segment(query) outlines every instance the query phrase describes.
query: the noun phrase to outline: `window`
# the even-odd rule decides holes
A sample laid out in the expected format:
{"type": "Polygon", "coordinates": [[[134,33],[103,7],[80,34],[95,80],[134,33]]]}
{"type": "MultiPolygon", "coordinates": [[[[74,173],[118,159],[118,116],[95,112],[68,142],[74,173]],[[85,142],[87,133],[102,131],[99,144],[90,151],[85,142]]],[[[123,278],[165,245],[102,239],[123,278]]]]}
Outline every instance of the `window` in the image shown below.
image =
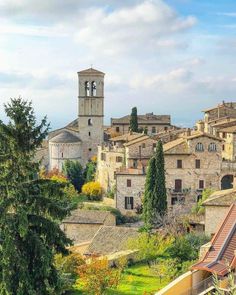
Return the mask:
{"type": "Polygon", "coordinates": [[[224,131],[222,134],[223,139],[224,138],[226,138],[226,133],[224,131]]]}
{"type": "Polygon", "coordinates": [[[152,129],[152,133],[155,134],[156,132],[156,127],[153,126],[152,129]]]}
{"type": "Polygon", "coordinates": [[[204,180],[199,180],[199,189],[204,189],[204,180]]]}
{"type": "Polygon", "coordinates": [[[101,159],[102,161],[106,161],[106,154],[105,153],[101,153],[101,159]]]}
{"type": "Polygon", "coordinates": [[[145,143],[142,143],[142,148],[145,148],[146,147],[145,143]]]}
{"type": "Polygon", "coordinates": [[[210,143],[208,147],[208,151],[211,152],[216,152],[217,151],[217,147],[215,143],[210,143]]]}
{"type": "Polygon", "coordinates": [[[116,158],[116,162],[120,162],[119,163],[123,161],[123,158],[121,156],[117,156],[116,158]]]}
{"type": "Polygon", "coordinates": [[[131,187],[131,179],[127,179],[127,187],[131,187]]]}
{"type": "Polygon", "coordinates": [[[88,149],[90,153],[92,150],[92,148],[91,148],[88,149]]]}
{"type": "Polygon", "coordinates": [[[120,131],[119,127],[116,127],[116,132],[120,132],[120,131]]]}
{"type": "Polygon", "coordinates": [[[168,127],[164,127],[164,130],[167,131],[168,129],[168,127]]]}
{"type": "Polygon", "coordinates": [[[222,148],[223,152],[225,149],[225,145],[223,143],[222,148]]]}
{"type": "Polygon", "coordinates": [[[89,138],[91,136],[91,132],[88,132],[89,138]]]}
{"type": "Polygon", "coordinates": [[[90,119],[92,118],[88,119],[88,126],[92,126],[92,119],[90,119]]]}
{"type": "Polygon", "coordinates": [[[153,149],[157,148],[156,147],[156,143],[153,143],[153,149]]]}
{"type": "Polygon", "coordinates": [[[134,159],[133,162],[133,168],[137,168],[138,164],[138,160],[136,159],[134,159]]]}
{"type": "Polygon", "coordinates": [[[114,171],[114,176],[113,174],[114,181],[116,178],[116,171],[114,171]]]}
{"type": "Polygon", "coordinates": [[[96,96],[96,82],[94,81],[92,81],[91,86],[91,96],[96,96]]]}
{"type": "Polygon", "coordinates": [[[87,80],[85,83],[85,96],[89,96],[90,95],[89,91],[90,91],[89,83],[87,80]]]}
{"type": "Polygon", "coordinates": [[[196,159],[195,162],[195,167],[196,169],[200,169],[201,167],[201,163],[200,159],[196,159]]]}
{"type": "Polygon", "coordinates": [[[202,143],[197,143],[195,150],[199,152],[203,152],[204,151],[204,147],[202,143]]]}
{"type": "Polygon", "coordinates": [[[180,179],[176,179],[175,182],[175,192],[181,192],[182,190],[182,180],[180,179]]]}
{"type": "Polygon", "coordinates": [[[128,210],[133,210],[133,197],[125,197],[125,209],[128,210]]]}
{"type": "Polygon", "coordinates": [[[182,160],[178,159],[177,162],[177,168],[181,169],[182,167],[182,160]]]}
{"type": "Polygon", "coordinates": [[[171,200],[171,205],[182,204],[182,206],[185,202],[185,197],[181,196],[182,197],[172,197],[171,200]]]}
{"type": "Polygon", "coordinates": [[[63,158],[64,154],[63,156],[63,152],[62,151],[61,157],[63,158]]]}

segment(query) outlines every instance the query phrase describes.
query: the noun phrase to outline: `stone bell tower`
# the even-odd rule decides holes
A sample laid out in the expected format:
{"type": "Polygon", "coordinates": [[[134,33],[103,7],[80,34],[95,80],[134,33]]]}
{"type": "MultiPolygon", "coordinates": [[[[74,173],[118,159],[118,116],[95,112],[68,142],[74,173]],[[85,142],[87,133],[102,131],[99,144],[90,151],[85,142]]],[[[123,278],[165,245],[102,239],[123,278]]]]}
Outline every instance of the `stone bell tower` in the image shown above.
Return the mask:
{"type": "Polygon", "coordinates": [[[79,97],[78,95],[79,103],[79,135],[82,142],[82,164],[85,165],[89,159],[93,156],[97,155],[97,146],[102,144],[104,135],[103,127],[104,107],[104,78],[105,74],[97,70],[92,68],[78,72],[79,84],[79,97]]]}

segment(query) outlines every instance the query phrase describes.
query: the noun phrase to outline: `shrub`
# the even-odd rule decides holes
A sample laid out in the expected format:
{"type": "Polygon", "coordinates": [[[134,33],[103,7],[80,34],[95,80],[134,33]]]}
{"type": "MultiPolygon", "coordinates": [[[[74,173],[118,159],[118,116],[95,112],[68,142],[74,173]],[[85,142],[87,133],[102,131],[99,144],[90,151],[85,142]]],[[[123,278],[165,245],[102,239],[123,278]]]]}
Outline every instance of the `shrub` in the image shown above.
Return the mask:
{"type": "Polygon", "coordinates": [[[72,286],[76,281],[77,277],[77,273],[78,269],[81,265],[85,264],[85,262],[81,255],[76,253],[72,253],[72,254],[65,256],[60,255],[62,254],[55,255],[54,260],[54,262],[55,266],[61,277],[63,286],[62,285],[62,290],[65,291],[70,290],[72,286]]]}
{"type": "Polygon", "coordinates": [[[214,191],[213,189],[209,188],[205,189],[204,189],[202,194],[202,198],[197,202],[197,204],[192,207],[192,213],[194,213],[198,215],[203,215],[205,213],[205,209],[203,205],[203,202],[208,199],[208,198],[214,191]]]}
{"type": "Polygon", "coordinates": [[[91,182],[95,180],[96,168],[97,166],[96,159],[91,159],[86,165],[85,171],[84,172],[84,176],[85,182],[91,182]]]}
{"type": "Polygon", "coordinates": [[[86,195],[87,196],[89,200],[101,200],[102,196],[102,190],[101,186],[99,182],[89,182],[85,184],[84,184],[82,188],[82,193],[86,195]]]}
{"type": "Polygon", "coordinates": [[[64,174],[73,185],[78,192],[82,191],[81,190],[81,188],[84,182],[83,169],[81,164],[77,161],[66,160],[64,164],[63,165],[63,172],[64,174]]]}
{"type": "Polygon", "coordinates": [[[101,295],[106,294],[106,290],[110,288],[116,288],[120,282],[121,276],[122,268],[118,267],[119,268],[110,268],[109,265],[108,260],[104,258],[99,260],[95,258],[92,258],[89,264],[83,265],[79,267],[78,272],[79,276],[78,285],[82,283],[86,290],[86,294],[97,295],[101,295]]]}

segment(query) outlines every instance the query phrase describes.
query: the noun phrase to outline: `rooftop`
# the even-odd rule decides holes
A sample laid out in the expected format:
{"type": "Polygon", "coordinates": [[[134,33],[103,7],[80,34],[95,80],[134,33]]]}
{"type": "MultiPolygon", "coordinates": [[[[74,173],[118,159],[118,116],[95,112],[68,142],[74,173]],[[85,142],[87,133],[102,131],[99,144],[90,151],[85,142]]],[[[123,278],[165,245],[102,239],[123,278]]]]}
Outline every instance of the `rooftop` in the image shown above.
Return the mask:
{"type": "Polygon", "coordinates": [[[86,69],[78,72],[79,75],[103,75],[103,76],[106,74],[98,70],[92,68],[92,67],[87,69],[86,69]]]}
{"type": "Polygon", "coordinates": [[[141,137],[145,135],[142,133],[130,132],[119,136],[114,137],[110,139],[109,140],[113,142],[123,141],[125,142],[129,142],[133,140],[141,137]]]}
{"type": "Polygon", "coordinates": [[[106,219],[111,213],[108,211],[90,210],[85,210],[77,209],[72,212],[71,216],[70,216],[63,220],[63,223],[67,223],[84,224],[103,224],[106,219]]]}
{"type": "Polygon", "coordinates": [[[126,245],[129,238],[133,238],[137,236],[138,234],[137,229],[128,227],[106,226],[104,226],[98,230],[86,252],[88,252],[85,254],[92,255],[106,255],[115,253],[127,249],[126,245]]]}
{"type": "Polygon", "coordinates": [[[236,202],[236,189],[228,189],[226,190],[222,190],[214,192],[207,200],[203,202],[203,205],[206,206],[230,206],[235,200],[236,202]]]}
{"type": "MultiPolygon", "coordinates": [[[[144,115],[138,115],[138,123],[141,124],[145,124],[150,122],[164,124],[170,124],[171,120],[171,119],[170,115],[156,115],[152,113],[148,113],[144,115]]],[[[131,116],[129,115],[127,115],[120,118],[111,118],[112,124],[130,124],[130,120],[131,116]]]]}
{"type": "Polygon", "coordinates": [[[50,142],[55,143],[74,143],[79,142],[81,141],[79,137],[73,134],[70,131],[64,130],[60,132],[55,136],[50,139],[50,142]]]}

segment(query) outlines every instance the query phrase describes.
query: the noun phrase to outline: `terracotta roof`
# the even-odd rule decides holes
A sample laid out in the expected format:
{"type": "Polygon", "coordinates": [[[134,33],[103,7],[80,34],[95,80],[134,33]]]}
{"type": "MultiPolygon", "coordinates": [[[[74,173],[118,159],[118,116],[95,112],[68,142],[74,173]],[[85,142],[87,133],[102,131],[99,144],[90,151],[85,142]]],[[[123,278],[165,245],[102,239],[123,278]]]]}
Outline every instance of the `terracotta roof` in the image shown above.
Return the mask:
{"type": "Polygon", "coordinates": [[[87,255],[105,255],[115,253],[119,251],[127,249],[127,242],[129,238],[133,238],[137,236],[139,234],[138,233],[137,229],[128,227],[106,226],[104,226],[98,230],[86,252],[87,255]]]}
{"type": "Polygon", "coordinates": [[[227,127],[219,130],[219,132],[234,133],[236,133],[236,126],[230,126],[232,127],[227,127]]]}
{"type": "Polygon", "coordinates": [[[188,136],[184,137],[188,140],[189,140],[200,137],[206,137],[216,140],[221,141],[225,141],[222,138],[215,136],[211,134],[198,131],[194,132],[192,132],[190,136],[188,136]]]}
{"type": "Polygon", "coordinates": [[[182,138],[180,138],[175,140],[174,140],[167,143],[163,145],[163,151],[166,152],[171,149],[179,145],[184,143],[186,141],[182,138]]]}
{"type": "MultiPolygon", "coordinates": [[[[127,143],[124,144],[124,146],[129,146],[135,144],[139,142],[141,142],[148,139],[151,139],[148,135],[142,134],[142,136],[132,140],[127,143]]],[[[156,142],[154,139],[153,142],[156,142]]]]}
{"type": "Polygon", "coordinates": [[[235,200],[236,202],[236,189],[228,189],[226,190],[222,190],[214,192],[207,200],[203,202],[203,205],[206,206],[230,206],[235,200]]]}
{"type": "Polygon", "coordinates": [[[196,264],[192,266],[192,270],[205,270],[212,273],[216,273],[217,275],[224,276],[229,272],[229,268],[235,268],[236,262],[235,256],[236,244],[236,205],[234,202],[231,206],[224,220],[218,230],[214,236],[211,241],[211,246],[204,256],[203,260],[196,264]]]}
{"type": "Polygon", "coordinates": [[[103,224],[106,219],[111,213],[108,211],[90,210],[84,210],[79,209],[72,211],[72,215],[63,220],[63,223],[85,224],[103,224]]]}
{"type": "MultiPolygon", "coordinates": [[[[151,123],[152,122],[154,124],[170,124],[171,119],[170,116],[171,115],[156,115],[152,113],[148,114],[142,115],[138,115],[138,123],[141,124],[151,123]]],[[[112,125],[113,124],[130,124],[130,115],[127,115],[120,118],[111,118],[112,125]]]]}
{"type": "Polygon", "coordinates": [[[223,102],[219,104],[215,107],[214,107],[207,109],[203,110],[203,112],[207,112],[212,110],[224,107],[230,109],[234,109],[235,107],[235,103],[233,102],[227,102],[229,103],[225,102],[223,102]]]}
{"type": "Polygon", "coordinates": [[[225,118],[221,118],[214,120],[213,120],[209,123],[211,123],[211,126],[216,127],[228,127],[232,126],[236,124],[236,120],[235,118],[223,117],[225,118]],[[217,122],[213,124],[212,123],[212,122],[217,122]]]}
{"type": "Polygon", "coordinates": [[[58,134],[50,139],[50,142],[57,143],[74,143],[79,142],[81,141],[79,137],[66,130],[64,130],[58,134]]]}
{"type": "Polygon", "coordinates": [[[106,74],[102,72],[92,68],[88,68],[88,69],[80,71],[78,73],[79,75],[83,74],[82,75],[86,74],[90,75],[94,75],[98,74],[100,75],[104,75],[106,74]]]}
{"type": "Polygon", "coordinates": [[[128,142],[133,140],[144,136],[144,134],[142,133],[138,133],[134,132],[132,133],[128,133],[118,136],[114,137],[110,139],[109,140],[113,142],[124,141],[124,142],[128,142]]]}

